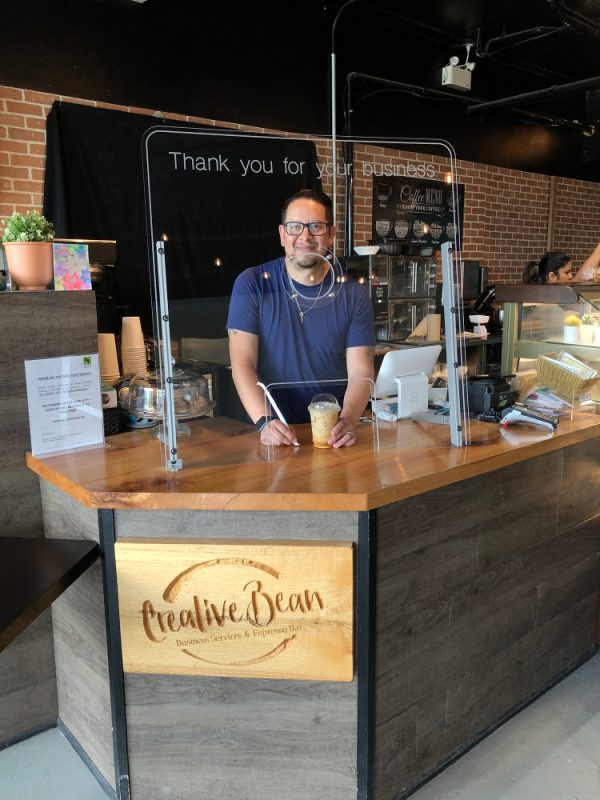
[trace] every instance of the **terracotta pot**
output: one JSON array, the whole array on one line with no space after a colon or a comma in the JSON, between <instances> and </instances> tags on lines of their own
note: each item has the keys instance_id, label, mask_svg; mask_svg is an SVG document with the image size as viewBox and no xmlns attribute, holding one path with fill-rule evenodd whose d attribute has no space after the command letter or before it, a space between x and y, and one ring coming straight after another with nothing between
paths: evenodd
<instances>
[{"instance_id":1,"label":"terracotta pot","mask_svg":"<svg viewBox=\"0 0 600 800\"><path fill-rule=\"evenodd\" d=\"M22 291L44 291L53 279L53 251L52 242L7 242L3 245L5 250L8 269L13 282Z\"/></svg>"}]
</instances>

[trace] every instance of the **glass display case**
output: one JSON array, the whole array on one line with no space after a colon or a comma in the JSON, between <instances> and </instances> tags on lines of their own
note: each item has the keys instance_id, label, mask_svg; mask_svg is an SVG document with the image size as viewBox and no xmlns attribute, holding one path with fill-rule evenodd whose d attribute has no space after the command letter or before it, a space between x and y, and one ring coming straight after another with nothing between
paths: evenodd
<instances>
[{"instance_id":1,"label":"glass display case","mask_svg":"<svg viewBox=\"0 0 600 800\"><path fill-rule=\"evenodd\" d=\"M436 303L434 298L420 298L414 299L390 300L389 305L390 309L389 316L389 338L391 341L404 340L412 333L420 322L429 314L435 313L436 307Z\"/></svg>"},{"instance_id":2,"label":"glass display case","mask_svg":"<svg viewBox=\"0 0 600 800\"><path fill-rule=\"evenodd\" d=\"M349 275L359 282L368 285L374 309L376 330L376 339L381 340L400 341L406 339L427 315L436 311L437 264L435 258L415 256L397 256L377 254L366 256L351 256L346 259L346 269Z\"/></svg>"},{"instance_id":3,"label":"glass display case","mask_svg":"<svg viewBox=\"0 0 600 800\"><path fill-rule=\"evenodd\" d=\"M506 375L518 369L520 359L536 359L541 354L560 351L565 351L588 362L600 362L600 284L510 285L497 284L496 289L496 301L504 304L504 315L502 357L502 370Z\"/></svg>"},{"instance_id":4,"label":"glass display case","mask_svg":"<svg viewBox=\"0 0 600 800\"><path fill-rule=\"evenodd\" d=\"M417 297L426 297L436 296L437 264L435 258L408 256L390 257L389 265L390 298Z\"/></svg>"},{"instance_id":5,"label":"glass display case","mask_svg":"<svg viewBox=\"0 0 600 800\"><path fill-rule=\"evenodd\" d=\"M551 395L559 396L573 410L599 412L600 384L598 377L600 370L600 284L528 285L496 285L496 300L504 304L504 319L502 353L502 372L506 375L520 372L527 386L526 372L535 370L537 381L547 399Z\"/></svg>"}]
</instances>

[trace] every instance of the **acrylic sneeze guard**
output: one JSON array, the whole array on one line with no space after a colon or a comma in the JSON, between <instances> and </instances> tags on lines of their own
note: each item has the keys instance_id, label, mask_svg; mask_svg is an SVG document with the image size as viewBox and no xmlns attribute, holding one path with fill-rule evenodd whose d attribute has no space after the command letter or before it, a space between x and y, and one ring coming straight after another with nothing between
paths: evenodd
<instances>
[{"instance_id":1,"label":"acrylic sneeze guard","mask_svg":"<svg viewBox=\"0 0 600 800\"><path fill-rule=\"evenodd\" d=\"M463 212L453 147L442 140L337 139L335 155L329 137L284 137L162 126L147 130L143 140L149 260L151 265L156 370L165 400L160 436L165 470L185 470L186 464L180 455L181 424L187 418L175 404L172 373L182 368L205 376L216 407L206 413L249 422L231 379L226 322L232 286L240 271L282 257L278 228L283 201L301 189L318 188L332 196L334 171L337 176L335 187L336 237L329 257L333 284L329 303L349 279L344 264L356 245L389 243L413 248L434 247L438 261L438 280L444 279L443 296L450 409L449 420L449 445L469 444L469 428L463 380L459 380L458 366L465 363L460 308L461 287L460 236ZM258 446L256 460L277 460L283 448ZM375 451L382 446L376 424L365 421L359 424L374 427L372 440ZM304 383L302 375L290 377L290 384ZM322 375L322 381L340 381L340 376Z\"/></svg>"}]
</instances>

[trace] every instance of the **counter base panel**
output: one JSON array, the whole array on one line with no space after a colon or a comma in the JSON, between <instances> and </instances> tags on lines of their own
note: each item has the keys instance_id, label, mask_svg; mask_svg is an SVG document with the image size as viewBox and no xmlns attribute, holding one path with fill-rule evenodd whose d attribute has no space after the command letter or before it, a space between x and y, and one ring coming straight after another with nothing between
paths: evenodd
<instances>
[{"instance_id":1,"label":"counter base panel","mask_svg":"<svg viewBox=\"0 0 600 800\"><path fill-rule=\"evenodd\" d=\"M196 800L200 796L224 800L398 800L596 650L600 577L600 439L596 437L390 504L368 514L367 537L372 564L357 585L357 621L363 619L356 640L362 670L350 684L141 675L125 675L127 738L132 800ZM355 541L363 552L356 562L363 565L366 515L353 512L162 510L115 510L115 537L314 539ZM72 607L57 606L57 646L66 656L57 660L62 710L85 718L89 688L94 686L91 663L99 664L98 702L109 710L108 683L102 658L102 588L97 582L81 589L97 595L90 607L70 590L60 599ZM64 528L64 519L72 519L73 536L96 536L97 515L50 485L43 485L49 532ZM104 759L103 774L110 768L111 730L105 718L96 730L80 728L76 734L88 755L98 738L103 750L92 761ZM77 606L93 621L93 640L82 626Z\"/></svg>"},{"instance_id":2,"label":"counter base panel","mask_svg":"<svg viewBox=\"0 0 600 800\"><path fill-rule=\"evenodd\" d=\"M600 577L600 525L598 492L591 489L600 481L598 446L594 440L387 507L378 511L376 612L377 628L375 693L374 796L377 800L394 800L409 793L429 775L595 651Z\"/></svg>"},{"instance_id":3,"label":"counter base panel","mask_svg":"<svg viewBox=\"0 0 600 800\"><path fill-rule=\"evenodd\" d=\"M175 676L125 675L130 775L133 799L160 800L169 797L191 800L200 796L216 800L343 800L356 797L356 684L199 678Z\"/></svg>"},{"instance_id":4,"label":"counter base panel","mask_svg":"<svg viewBox=\"0 0 600 800\"><path fill-rule=\"evenodd\" d=\"M125 679L128 749L132 794L147 800L163 800L167 795L192 800L200 791L212 800L343 800L356 797L357 679L350 683L278 680L231 679L126 674ZM243 539L322 541L356 541L359 514L355 512L269 512L159 511L116 510L115 519L116 538ZM190 759L190 742L194 753Z\"/></svg>"},{"instance_id":5,"label":"counter base panel","mask_svg":"<svg viewBox=\"0 0 600 800\"><path fill-rule=\"evenodd\" d=\"M115 788L115 774L112 729L111 701L108 670L104 597L102 582L102 564L97 561L53 603L52 612L59 721L69 730L72 737L111 787ZM98 512L81 505L46 482L41 480L41 492L47 538L63 538L84 539L98 542Z\"/></svg>"}]
</instances>

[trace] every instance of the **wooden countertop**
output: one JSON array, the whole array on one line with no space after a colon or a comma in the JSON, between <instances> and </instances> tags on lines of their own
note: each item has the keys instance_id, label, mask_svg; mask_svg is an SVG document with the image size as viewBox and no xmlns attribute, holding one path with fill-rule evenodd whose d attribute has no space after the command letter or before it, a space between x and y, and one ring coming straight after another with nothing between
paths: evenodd
<instances>
[{"instance_id":1,"label":"wooden countertop","mask_svg":"<svg viewBox=\"0 0 600 800\"><path fill-rule=\"evenodd\" d=\"M165 471L164 446L145 429L107 438L106 446L41 457L27 456L27 465L36 473L88 507L128 509L285 510L369 510L583 441L600 435L600 416L586 414L573 421L563 419L555 434L529 425L511 426L505 431L494 423L471 423L471 446L451 448L449 427L407 420L396 423L380 422L380 451L373 451L373 423L360 424L355 447L321 451L312 447L309 425L296 426L300 448L268 448L260 444L253 427L219 418L192 423L192 436L177 442L184 469L176 472Z\"/></svg>"}]
</instances>

